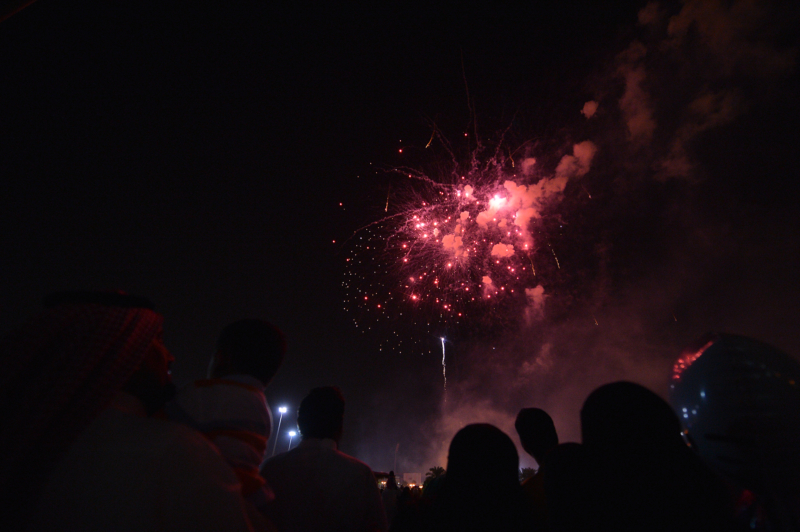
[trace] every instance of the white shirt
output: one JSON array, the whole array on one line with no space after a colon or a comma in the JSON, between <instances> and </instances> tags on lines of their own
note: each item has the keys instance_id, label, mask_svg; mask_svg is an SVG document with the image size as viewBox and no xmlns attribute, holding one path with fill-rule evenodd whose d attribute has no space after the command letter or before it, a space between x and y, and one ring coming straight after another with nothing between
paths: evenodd
<instances>
[{"instance_id":1,"label":"white shirt","mask_svg":"<svg viewBox=\"0 0 800 532\"><path fill-rule=\"evenodd\" d=\"M296 448L270 459L262 466L261 474L273 489L276 497L271 509L270 516L278 529L286 532L301 531L384 531L388 528L379 490L373 472L366 464L337 450L336 441L329 439L305 438Z\"/></svg>"},{"instance_id":2,"label":"white shirt","mask_svg":"<svg viewBox=\"0 0 800 532\"><path fill-rule=\"evenodd\" d=\"M263 391L263 384L254 377L246 375L230 375L220 379L208 379L197 381L183 389L177 396L175 400L167 405L166 412L171 420L189 425L202 433L211 440L231 466L235 468L250 469L256 474L265 457L267 444L272 428L272 419L270 410Z\"/></svg>"},{"instance_id":3,"label":"white shirt","mask_svg":"<svg viewBox=\"0 0 800 532\"><path fill-rule=\"evenodd\" d=\"M177 530L252 531L236 476L210 443L196 431L175 423L146 417L141 401L121 391L114 404L102 413L76 439L44 489L32 530L133 531Z\"/></svg>"}]
</instances>

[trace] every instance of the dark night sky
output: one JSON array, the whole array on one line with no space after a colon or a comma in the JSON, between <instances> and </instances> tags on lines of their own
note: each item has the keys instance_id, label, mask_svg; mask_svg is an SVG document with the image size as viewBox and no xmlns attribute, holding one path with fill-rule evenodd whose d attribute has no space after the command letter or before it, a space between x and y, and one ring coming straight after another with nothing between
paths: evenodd
<instances>
[{"instance_id":1,"label":"dark night sky","mask_svg":"<svg viewBox=\"0 0 800 532\"><path fill-rule=\"evenodd\" d=\"M451 426L488 417L506 431L516 409L541 403L551 409L566 440L577 440L577 408L594 385L621 378L637 380L657 391L680 347L708 329L751 334L797 355L799 233L798 229L796 29L796 8L781 3L726 42L707 37L721 35L714 15L699 13L677 52L665 51L655 28L636 21L644 2L624 2L609 10L603 2L549 3L431 2L419 7L403 2L361 6L268 6L266 2L206 3L161 2L156 9L138 2L62 2L41 0L0 24L0 241L3 278L0 330L7 331L37 310L46 292L72 288L116 288L151 297L165 317L165 342L178 358L173 373L180 384L202 375L220 327L244 316L270 318L289 335L288 363L267 391L271 402L295 407L312 386L339 383L349 401L343 447L380 470L390 469L396 443L401 443L401 466L426 470L441 453L426 440L449 440ZM488 136L511 124L515 136L537 138L537 149L562 155L571 143L591 138L599 145L598 159L583 183L593 202L567 188L562 206L573 235L563 243L565 260L578 265L548 286L547 328L508 332L501 338L455 346L451 406L441 409L441 370L437 356L375 353L375 339L359 334L342 308L343 240L380 213L387 187L370 167L414 164L397 154L398 145L424 146L430 136L430 120L454 137L471 127L464 77L483 133ZM645 145L626 137L625 80L630 64L641 67L655 132ZM673 153L680 138L694 166L686 176L661 176L657 166ZM626 62L624 52L637 39L649 46L645 58ZM597 117L589 122L577 112L592 98L601 102ZM521 376L537 363L543 374L507 387L509 375ZM717 107L692 108L698 94L718 95ZM691 4L662 7L661 19L688 13ZM720 43L743 53L719 61ZM601 315L602 332L584 325ZM505 353L487 364L486 349Z\"/></svg>"}]
</instances>

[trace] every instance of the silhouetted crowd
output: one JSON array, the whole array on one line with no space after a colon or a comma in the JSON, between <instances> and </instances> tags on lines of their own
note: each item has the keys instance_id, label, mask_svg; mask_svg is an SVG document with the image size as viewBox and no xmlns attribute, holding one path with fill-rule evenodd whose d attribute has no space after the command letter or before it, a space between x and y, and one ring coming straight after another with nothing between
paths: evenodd
<instances>
[{"instance_id":1,"label":"silhouetted crowd","mask_svg":"<svg viewBox=\"0 0 800 532\"><path fill-rule=\"evenodd\" d=\"M371 467L339 451L346 401L335 385L312 389L296 412L302 440L295 448L265 460L274 421L264 392L283 362L287 345L281 331L263 320L247 319L231 323L221 331L207 377L176 392L169 373L173 358L162 342L162 319L148 300L122 293L78 291L48 295L43 311L0 339L0 395L2 402L0 429L0 530L132 530L425 531L519 530L542 531L800 531L800 363L769 346L743 337L714 335L684 355L673 376L673 406L637 383L617 382L599 387L586 398L580 413L582 443L560 443L552 418L541 408L522 408L514 424L523 447L539 466L534 475L520 482L519 457L510 437L492 424L469 424L456 433L449 446L446 473L429 478L423 489L399 486L393 471L380 491Z\"/></svg>"}]
</instances>

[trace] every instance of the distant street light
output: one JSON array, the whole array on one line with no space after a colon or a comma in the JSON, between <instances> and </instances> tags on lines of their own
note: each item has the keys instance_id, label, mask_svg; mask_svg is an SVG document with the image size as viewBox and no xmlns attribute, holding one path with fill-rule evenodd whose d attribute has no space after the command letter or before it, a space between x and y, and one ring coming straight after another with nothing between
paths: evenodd
<instances>
[{"instance_id":1,"label":"distant street light","mask_svg":"<svg viewBox=\"0 0 800 532\"><path fill-rule=\"evenodd\" d=\"M272 456L274 456L277 447L277 443L278 437L280 433L280 428L282 420L283 414L287 412L287 408L284 406L282 406L278 408L279 414L280 412L279 422L276 433L275 442L273 446L273 449Z\"/></svg>"},{"instance_id":2,"label":"distant street light","mask_svg":"<svg viewBox=\"0 0 800 532\"><path fill-rule=\"evenodd\" d=\"M290 437L289 444L287 450L287 451L291 449L291 447L292 441L297 432L293 431L291 431L288 433Z\"/></svg>"}]
</instances>

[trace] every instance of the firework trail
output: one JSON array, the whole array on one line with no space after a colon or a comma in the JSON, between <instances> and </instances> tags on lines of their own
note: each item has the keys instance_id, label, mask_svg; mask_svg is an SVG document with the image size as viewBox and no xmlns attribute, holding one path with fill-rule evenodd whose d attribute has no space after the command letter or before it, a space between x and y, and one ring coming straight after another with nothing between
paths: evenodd
<instances>
[{"instance_id":1,"label":"firework trail","mask_svg":"<svg viewBox=\"0 0 800 532\"><path fill-rule=\"evenodd\" d=\"M444 402L447 403L447 386L446 367L445 344L445 338L441 336L442 354L442 368L444 388Z\"/></svg>"}]
</instances>

